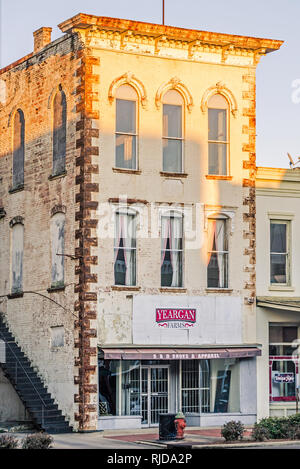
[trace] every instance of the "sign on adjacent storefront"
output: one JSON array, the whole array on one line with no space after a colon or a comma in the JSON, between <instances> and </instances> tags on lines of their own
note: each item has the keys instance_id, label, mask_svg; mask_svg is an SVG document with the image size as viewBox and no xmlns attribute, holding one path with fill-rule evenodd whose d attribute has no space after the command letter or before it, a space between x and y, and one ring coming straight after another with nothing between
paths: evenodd
<instances>
[{"instance_id":1,"label":"sign on adjacent storefront","mask_svg":"<svg viewBox=\"0 0 300 469\"><path fill-rule=\"evenodd\" d=\"M273 382L276 383L294 383L295 381L295 377L294 373L274 373L273 378Z\"/></svg>"},{"instance_id":2,"label":"sign on adjacent storefront","mask_svg":"<svg viewBox=\"0 0 300 469\"><path fill-rule=\"evenodd\" d=\"M195 326L196 320L196 309L180 309L156 308L156 322L159 327L166 328L180 328L178 329L186 328L190 328Z\"/></svg>"}]
</instances>

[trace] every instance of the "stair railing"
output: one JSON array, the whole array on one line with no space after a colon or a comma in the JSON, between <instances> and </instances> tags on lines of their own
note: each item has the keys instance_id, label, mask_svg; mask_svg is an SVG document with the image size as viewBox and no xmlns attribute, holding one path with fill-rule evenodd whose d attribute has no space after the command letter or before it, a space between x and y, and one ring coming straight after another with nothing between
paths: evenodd
<instances>
[{"instance_id":1,"label":"stair railing","mask_svg":"<svg viewBox=\"0 0 300 469\"><path fill-rule=\"evenodd\" d=\"M6 341L2 332L1 330L0 333L1 337L2 335L2 339L6 345L7 345L14 356L16 361L15 366L15 382L17 385L17 380L18 376L17 371L18 373L18 362L21 369L26 375L32 386L36 392L39 398L43 405L41 408L42 414L42 424L44 427L44 412L47 407L47 405L43 399L39 392L35 386L27 372L11 347L9 342Z\"/></svg>"}]
</instances>

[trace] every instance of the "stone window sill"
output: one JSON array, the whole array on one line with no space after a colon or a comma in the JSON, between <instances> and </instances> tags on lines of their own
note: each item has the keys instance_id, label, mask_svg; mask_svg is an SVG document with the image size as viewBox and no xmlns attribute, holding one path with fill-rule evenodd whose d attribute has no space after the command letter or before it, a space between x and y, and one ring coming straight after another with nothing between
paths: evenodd
<instances>
[{"instance_id":1,"label":"stone window sill","mask_svg":"<svg viewBox=\"0 0 300 469\"><path fill-rule=\"evenodd\" d=\"M129 174L140 175L142 173L141 170L134 169L118 168L112 168L112 169L114 173Z\"/></svg>"},{"instance_id":2,"label":"stone window sill","mask_svg":"<svg viewBox=\"0 0 300 469\"><path fill-rule=\"evenodd\" d=\"M9 300L14 299L21 298L25 295L24 294L23 292L14 292L16 293L12 293L8 295L7 296L7 297Z\"/></svg>"},{"instance_id":3,"label":"stone window sill","mask_svg":"<svg viewBox=\"0 0 300 469\"><path fill-rule=\"evenodd\" d=\"M23 191L24 189L24 184L22 185L18 185L20 186L14 187L9 189L9 193L11 194Z\"/></svg>"},{"instance_id":4,"label":"stone window sill","mask_svg":"<svg viewBox=\"0 0 300 469\"><path fill-rule=\"evenodd\" d=\"M64 291L65 289L65 285L61 285L55 286L54 285L52 286L48 289L47 290L48 293L57 292Z\"/></svg>"},{"instance_id":5,"label":"stone window sill","mask_svg":"<svg viewBox=\"0 0 300 469\"><path fill-rule=\"evenodd\" d=\"M48 178L49 180L53 180L65 177L67 175L67 171L62 172L57 174L51 174Z\"/></svg>"},{"instance_id":6,"label":"stone window sill","mask_svg":"<svg viewBox=\"0 0 300 469\"><path fill-rule=\"evenodd\" d=\"M291 286L287 285L272 285L267 289L270 291L295 291L295 288Z\"/></svg>"},{"instance_id":7,"label":"stone window sill","mask_svg":"<svg viewBox=\"0 0 300 469\"><path fill-rule=\"evenodd\" d=\"M136 291L140 291L141 289L141 287L135 286L129 286L115 285L111 287L112 291L132 291L132 292Z\"/></svg>"},{"instance_id":8,"label":"stone window sill","mask_svg":"<svg viewBox=\"0 0 300 469\"><path fill-rule=\"evenodd\" d=\"M188 174L186 173L179 173L167 172L161 171L160 174L160 176L170 178L187 178L188 176Z\"/></svg>"},{"instance_id":9,"label":"stone window sill","mask_svg":"<svg viewBox=\"0 0 300 469\"><path fill-rule=\"evenodd\" d=\"M233 179L233 177L232 176L218 175L207 175L205 176L207 180L222 180L229 181Z\"/></svg>"},{"instance_id":10,"label":"stone window sill","mask_svg":"<svg viewBox=\"0 0 300 469\"><path fill-rule=\"evenodd\" d=\"M206 292L211 293L232 293L233 291L233 289L225 288L205 288Z\"/></svg>"},{"instance_id":11,"label":"stone window sill","mask_svg":"<svg viewBox=\"0 0 300 469\"><path fill-rule=\"evenodd\" d=\"M186 288L178 287L179 288L173 287L161 287L160 290L160 292L165 293L186 293L187 291L187 289Z\"/></svg>"}]
</instances>

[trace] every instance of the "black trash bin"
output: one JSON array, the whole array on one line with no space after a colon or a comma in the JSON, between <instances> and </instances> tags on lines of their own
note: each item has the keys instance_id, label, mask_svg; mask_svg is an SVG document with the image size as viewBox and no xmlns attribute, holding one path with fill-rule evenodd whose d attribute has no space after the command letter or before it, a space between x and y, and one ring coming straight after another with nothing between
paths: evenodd
<instances>
[{"instance_id":1,"label":"black trash bin","mask_svg":"<svg viewBox=\"0 0 300 469\"><path fill-rule=\"evenodd\" d=\"M175 420L176 414L174 413L170 413L166 414L159 414L159 440L169 441L177 439L176 438L176 433Z\"/></svg>"}]
</instances>

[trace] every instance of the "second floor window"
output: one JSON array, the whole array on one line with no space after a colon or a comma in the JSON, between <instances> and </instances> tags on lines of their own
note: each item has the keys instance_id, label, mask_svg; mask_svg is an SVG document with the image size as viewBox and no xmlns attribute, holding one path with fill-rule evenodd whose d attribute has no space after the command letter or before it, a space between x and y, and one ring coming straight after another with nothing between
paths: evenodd
<instances>
[{"instance_id":1,"label":"second floor window","mask_svg":"<svg viewBox=\"0 0 300 469\"><path fill-rule=\"evenodd\" d=\"M208 106L208 124L209 128L208 133L208 175L228 175L228 124L227 120L228 112L228 104L226 100L223 96L216 94L209 99Z\"/></svg>"},{"instance_id":2,"label":"second floor window","mask_svg":"<svg viewBox=\"0 0 300 469\"><path fill-rule=\"evenodd\" d=\"M24 182L24 165L25 143L25 121L23 112L20 110L18 110L15 115L14 121L13 134L13 185L12 189L17 189L23 186Z\"/></svg>"},{"instance_id":3,"label":"second floor window","mask_svg":"<svg viewBox=\"0 0 300 469\"><path fill-rule=\"evenodd\" d=\"M207 278L207 288L228 288L228 248L226 219L220 219L208 219L208 255Z\"/></svg>"},{"instance_id":4,"label":"second floor window","mask_svg":"<svg viewBox=\"0 0 300 469\"><path fill-rule=\"evenodd\" d=\"M136 170L137 168L137 99L137 95L134 89L128 85L123 85L118 88L116 96L116 168Z\"/></svg>"},{"instance_id":5,"label":"second floor window","mask_svg":"<svg viewBox=\"0 0 300 469\"><path fill-rule=\"evenodd\" d=\"M182 215L172 211L169 215L162 216L161 223L161 286L164 287L183 287L183 220Z\"/></svg>"},{"instance_id":6,"label":"second floor window","mask_svg":"<svg viewBox=\"0 0 300 469\"><path fill-rule=\"evenodd\" d=\"M182 173L183 171L183 100L180 94L174 90L170 90L163 97L163 172Z\"/></svg>"},{"instance_id":7,"label":"second floor window","mask_svg":"<svg viewBox=\"0 0 300 469\"><path fill-rule=\"evenodd\" d=\"M289 222L285 221L280 221L272 220L270 224L270 277L271 284L289 284Z\"/></svg>"},{"instance_id":8,"label":"second floor window","mask_svg":"<svg viewBox=\"0 0 300 469\"><path fill-rule=\"evenodd\" d=\"M114 267L115 285L126 286L136 286L136 214L128 212L117 212L115 220L115 232L114 255Z\"/></svg>"}]
</instances>

